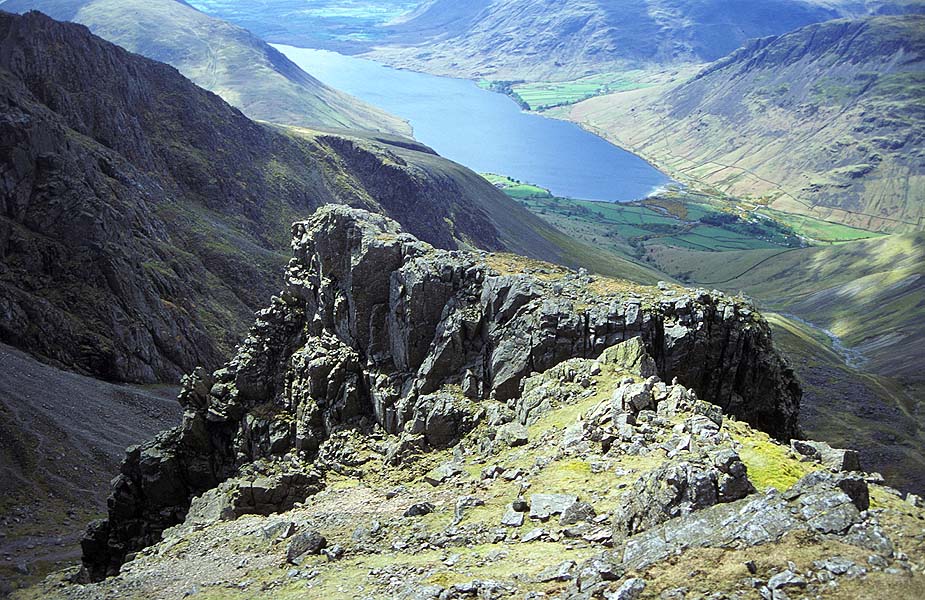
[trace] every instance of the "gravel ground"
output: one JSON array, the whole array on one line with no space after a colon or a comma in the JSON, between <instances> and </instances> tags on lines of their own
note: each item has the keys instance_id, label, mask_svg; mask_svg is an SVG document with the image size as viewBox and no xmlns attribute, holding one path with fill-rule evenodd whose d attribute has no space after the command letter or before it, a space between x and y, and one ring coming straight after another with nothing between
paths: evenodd
<instances>
[{"instance_id":1,"label":"gravel ground","mask_svg":"<svg viewBox=\"0 0 925 600\"><path fill-rule=\"evenodd\" d=\"M111 478L116 472L126 447L152 437L157 431L177 425L182 411L175 399L179 387L114 385L52 367L6 345L0 345L0 481L4 482L0 487L0 594L25 581L31 581L50 569L79 560L79 540L88 519L104 512Z\"/></svg>"}]
</instances>

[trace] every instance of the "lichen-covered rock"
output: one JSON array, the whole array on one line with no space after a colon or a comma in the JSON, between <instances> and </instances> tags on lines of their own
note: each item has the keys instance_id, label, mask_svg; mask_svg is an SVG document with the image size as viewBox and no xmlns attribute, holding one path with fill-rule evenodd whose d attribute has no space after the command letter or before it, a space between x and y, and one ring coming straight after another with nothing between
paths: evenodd
<instances>
[{"instance_id":1,"label":"lichen-covered rock","mask_svg":"<svg viewBox=\"0 0 925 600\"><path fill-rule=\"evenodd\" d=\"M671 460L638 479L624 496L624 502L614 511L613 522L614 539L620 540L651 528L673 518L718 504L732 502L745 497L755 490L747 478L747 469L733 449L725 448L706 456L703 460Z\"/></svg>"},{"instance_id":2,"label":"lichen-covered rock","mask_svg":"<svg viewBox=\"0 0 925 600\"><path fill-rule=\"evenodd\" d=\"M206 524L221 520L232 520L246 514L266 515L291 509L297 502L301 502L322 488L319 474L308 470L287 470L269 475L260 474L249 477L238 477L228 480L192 500L185 522L189 524Z\"/></svg>"},{"instance_id":3,"label":"lichen-covered rock","mask_svg":"<svg viewBox=\"0 0 925 600\"><path fill-rule=\"evenodd\" d=\"M870 515L859 510L868 491L863 479L851 478L850 482L826 472L812 472L782 494L772 488L765 495L753 495L731 503L721 504L668 521L628 539L623 554L623 565L629 569L642 569L684 549L703 547L750 547L775 541L791 531L806 530L823 535L838 536L832 538L887 556L894 550L890 541ZM850 498L841 486L853 488L856 499Z\"/></svg>"},{"instance_id":4,"label":"lichen-covered rock","mask_svg":"<svg viewBox=\"0 0 925 600\"><path fill-rule=\"evenodd\" d=\"M565 274L554 281L527 273L501 273L508 260L434 248L405 233L389 218L341 206L327 206L293 227L293 255L283 292L258 314L254 326L232 360L211 375L200 371L185 379L181 400L187 411L181 426L130 452L113 487L108 524L96 526L84 544L85 565L94 579L117 571L126 554L156 542L164 529L183 521L193 498L242 473L242 468L254 461L293 454L306 461L314 461L325 440L345 425L373 422L387 433L401 435L386 457L395 464L413 452L451 445L489 414L503 422L513 415L523 425L543 406L560 402L550 395L564 380L577 395L589 385L594 361L579 367L568 359L595 359L621 341L633 341L604 355L603 360L624 362L628 373L645 376L649 402L632 402L633 410L657 406L662 401L693 402L690 392L677 392L658 381L676 379L726 410L775 435L785 437L795 433L800 387L773 348L767 324L737 300L699 290L682 296L612 281L596 281L585 274ZM701 501L700 487L718 496L722 471L711 466L709 485L689 480L682 493ZM524 378L541 371L548 379L521 394Z\"/></svg>"}]
</instances>

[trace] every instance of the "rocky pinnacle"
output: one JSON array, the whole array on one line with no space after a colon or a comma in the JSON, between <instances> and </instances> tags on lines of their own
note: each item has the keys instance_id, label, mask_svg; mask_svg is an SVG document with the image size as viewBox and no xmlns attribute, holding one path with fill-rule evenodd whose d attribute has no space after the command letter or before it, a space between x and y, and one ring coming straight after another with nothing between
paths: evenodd
<instances>
[{"instance_id":1,"label":"rocky pinnacle","mask_svg":"<svg viewBox=\"0 0 925 600\"><path fill-rule=\"evenodd\" d=\"M317 488L315 475L294 475L297 463L309 470L320 444L341 426L372 424L397 437L389 459L400 462L402 447L439 448L449 446L491 413L518 407L524 379L574 358L594 358L621 341L640 338L662 381L676 380L729 413L781 439L795 436L801 390L793 374L773 348L767 322L745 302L716 293L664 285L654 288L572 272L519 257L438 250L402 231L398 223L376 214L340 206L325 206L306 221L293 224L293 254L282 293L257 315L255 324L231 361L210 375L201 369L186 377L179 399L186 410L182 425L130 450L113 485L108 520L92 523L82 545L87 575L94 580L116 573L128 555L159 541L163 530L184 520L193 499L250 469L259 461L285 459L288 471L263 477L274 484L251 485L237 509L261 513L285 509Z\"/></svg>"}]
</instances>

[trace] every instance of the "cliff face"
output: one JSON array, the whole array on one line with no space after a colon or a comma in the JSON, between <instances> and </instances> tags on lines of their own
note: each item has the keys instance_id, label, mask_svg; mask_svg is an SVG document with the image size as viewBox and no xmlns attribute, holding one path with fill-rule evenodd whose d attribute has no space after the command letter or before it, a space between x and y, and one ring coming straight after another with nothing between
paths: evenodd
<instances>
[{"instance_id":1,"label":"cliff face","mask_svg":"<svg viewBox=\"0 0 925 600\"><path fill-rule=\"evenodd\" d=\"M779 437L794 436L801 388L772 347L767 324L746 305L714 292L646 288L623 281L602 279L507 255L483 255L436 249L403 232L396 222L361 210L331 206L320 208L310 220L293 225L293 252L283 292L259 315L251 333L229 364L210 375L201 369L185 379L180 399L186 410L183 424L141 447L131 448L113 488L108 522L93 524L84 543L84 563L93 579L117 572L126 555L158 541L164 529L183 521L192 500L230 478L286 456L286 472L274 475L276 483L249 487L246 496L252 512L284 510L319 485L309 466L323 443L347 424L380 428L396 437L386 460L397 464L410 450L447 447L478 424L527 423L538 406L521 393L523 379L573 358L594 358L618 342L639 337L651 364L644 372L670 382L674 377L731 413Z\"/></svg>"},{"instance_id":2,"label":"cliff face","mask_svg":"<svg viewBox=\"0 0 925 600\"><path fill-rule=\"evenodd\" d=\"M285 264L289 225L326 202L346 203L382 212L407 223L413 232L441 247L475 246L493 250L506 248L555 260L558 250L538 233L548 228L478 176L412 143L332 135L256 124L213 94L198 88L172 68L127 52L90 34L83 26L58 23L37 13L18 16L0 12L0 261L0 339L59 364L107 379L138 382L172 381L201 364L213 369L227 358L256 311L279 286L278 278Z\"/></svg>"}]
</instances>

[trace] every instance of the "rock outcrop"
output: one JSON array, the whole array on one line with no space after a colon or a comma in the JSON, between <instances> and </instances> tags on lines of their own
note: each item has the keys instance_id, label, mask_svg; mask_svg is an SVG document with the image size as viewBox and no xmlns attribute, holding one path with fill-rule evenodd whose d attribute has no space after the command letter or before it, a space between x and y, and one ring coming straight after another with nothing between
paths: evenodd
<instances>
[{"instance_id":1,"label":"rock outcrop","mask_svg":"<svg viewBox=\"0 0 925 600\"><path fill-rule=\"evenodd\" d=\"M771 487L766 494L753 496L728 504L723 504L673 520L630 539L624 549L623 562L629 568L644 568L684 549L711 547L749 547L768 543L794 531L809 531L860 547L885 557L893 555L893 544L875 521L866 514L868 486L862 478L816 471L808 475L782 494ZM854 496L843 489L846 480L862 497Z\"/></svg>"},{"instance_id":2,"label":"rock outcrop","mask_svg":"<svg viewBox=\"0 0 925 600\"><path fill-rule=\"evenodd\" d=\"M596 358L620 341L639 339L602 359L624 361L640 372L655 370L662 381L676 379L740 418L782 438L795 434L800 387L772 347L767 324L748 305L717 293L640 287L627 282L599 279L533 262L526 269L515 257L438 250L404 232L395 221L360 210L329 205L293 227L293 252L283 292L263 311L233 360L212 374L199 370L185 378L180 400L186 411L183 424L139 448L131 449L113 488L108 521L95 524L84 543L84 562L92 579L117 572L126 555L158 540L164 529L183 521L193 498L238 475L245 466L258 461L269 474L297 460L313 460L323 442L344 425L379 428L401 437L395 447L441 448L453 443L489 414L516 414L524 378L578 358ZM735 471L735 460L717 458L708 469L714 495L723 494L722 479ZM653 377L645 389L654 403L671 409L673 391Z\"/></svg>"}]
</instances>

